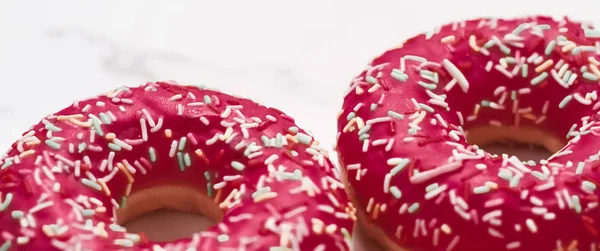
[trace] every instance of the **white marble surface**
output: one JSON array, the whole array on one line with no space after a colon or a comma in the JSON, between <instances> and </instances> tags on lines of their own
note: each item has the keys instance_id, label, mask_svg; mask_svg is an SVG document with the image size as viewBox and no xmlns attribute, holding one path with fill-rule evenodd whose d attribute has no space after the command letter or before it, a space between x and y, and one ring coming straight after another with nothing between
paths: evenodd
<instances>
[{"instance_id":1,"label":"white marble surface","mask_svg":"<svg viewBox=\"0 0 600 251\"><path fill-rule=\"evenodd\" d=\"M355 1L341 0L266 1L262 0L248 1L83 1L38 1L0 0L0 145L9 145L22 132L43 116L68 105L74 100L103 92L120 85L136 85L146 81L171 79L189 83L204 84L255 99L266 104L278 107L296 118L301 125L313 131L326 146L334 145L335 117L340 107L342 94L349 81L376 54L410 36L451 20L482 16L510 16L542 13L557 16L568 15L584 20L599 21L600 0L553 1L507 0L490 2L462 0L445 1L439 0L422 1L384 0Z\"/></svg>"},{"instance_id":2,"label":"white marble surface","mask_svg":"<svg viewBox=\"0 0 600 251\"><path fill-rule=\"evenodd\" d=\"M439 0L417 1L395 0L341 0L265 1L261 0L219 1L108 1L18 1L0 0L0 148L6 147L31 125L44 116L70 104L73 100L100 93L121 85L138 85L146 81L171 79L189 83L204 84L226 91L242 95L281 109L297 119L300 125L313 131L325 146L333 146L335 134L335 118L342 102L342 94L350 79L362 69L371 57L413 35L453 20L482 16L506 17L531 14L566 15L600 24L600 0L505 0L499 1Z\"/></svg>"}]
</instances>

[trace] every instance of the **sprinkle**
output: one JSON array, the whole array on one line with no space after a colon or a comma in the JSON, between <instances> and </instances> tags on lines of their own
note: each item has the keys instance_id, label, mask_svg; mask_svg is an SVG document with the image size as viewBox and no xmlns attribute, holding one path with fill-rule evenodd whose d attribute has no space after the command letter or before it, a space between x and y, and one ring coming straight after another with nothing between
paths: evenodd
<instances>
[{"instance_id":1,"label":"sprinkle","mask_svg":"<svg viewBox=\"0 0 600 251\"><path fill-rule=\"evenodd\" d=\"M542 73L531 80L531 83L532 85L536 85L540 83L548 77L548 73L546 72L544 72Z\"/></svg>"},{"instance_id":2,"label":"sprinkle","mask_svg":"<svg viewBox=\"0 0 600 251\"><path fill-rule=\"evenodd\" d=\"M11 244L12 244L10 240L8 240L4 242L3 245L0 246L0 251L7 251L11 248Z\"/></svg>"},{"instance_id":3,"label":"sprinkle","mask_svg":"<svg viewBox=\"0 0 600 251\"><path fill-rule=\"evenodd\" d=\"M11 203L11 202L13 198L13 194L11 193L7 193L5 197L0 204L0 212L5 211Z\"/></svg>"},{"instance_id":4,"label":"sprinkle","mask_svg":"<svg viewBox=\"0 0 600 251\"><path fill-rule=\"evenodd\" d=\"M408 212L411 213L412 213L416 212L419 208L419 206L420 206L418 202L413 203L408 209Z\"/></svg>"},{"instance_id":5,"label":"sprinkle","mask_svg":"<svg viewBox=\"0 0 600 251\"><path fill-rule=\"evenodd\" d=\"M56 150L59 150L61 148L60 144L52 140L48 139L49 140L45 140L45 144L50 147Z\"/></svg>"},{"instance_id":6,"label":"sprinkle","mask_svg":"<svg viewBox=\"0 0 600 251\"><path fill-rule=\"evenodd\" d=\"M598 76L592 73L588 72L584 72L582 76L584 78L587 80L592 81L597 81L599 80Z\"/></svg>"},{"instance_id":7,"label":"sprinkle","mask_svg":"<svg viewBox=\"0 0 600 251\"><path fill-rule=\"evenodd\" d=\"M243 171L245 169L245 165L237 161L232 161L231 164L231 166L235 169L239 171Z\"/></svg>"},{"instance_id":8,"label":"sprinkle","mask_svg":"<svg viewBox=\"0 0 600 251\"><path fill-rule=\"evenodd\" d=\"M480 187L476 187L473 189L473 193L478 194L482 194L486 193L490 191L490 188L487 186L478 186Z\"/></svg>"},{"instance_id":9,"label":"sprinkle","mask_svg":"<svg viewBox=\"0 0 600 251\"><path fill-rule=\"evenodd\" d=\"M549 42L545 49L545 53L546 55L550 55L551 53L554 49L556 45L556 41L554 40L553 40Z\"/></svg>"},{"instance_id":10,"label":"sprinkle","mask_svg":"<svg viewBox=\"0 0 600 251\"><path fill-rule=\"evenodd\" d=\"M572 95L568 95L564 97L559 104L559 108L561 108L561 109L566 107L569 102L573 99L573 96Z\"/></svg>"},{"instance_id":11,"label":"sprinkle","mask_svg":"<svg viewBox=\"0 0 600 251\"><path fill-rule=\"evenodd\" d=\"M444 67L449 73L458 83L461 88L465 93L467 92L469 88L469 84L467 80L460 70L451 62L447 59L444 59L442 63Z\"/></svg>"},{"instance_id":12,"label":"sprinkle","mask_svg":"<svg viewBox=\"0 0 600 251\"><path fill-rule=\"evenodd\" d=\"M312 137L306 134L302 133L297 133L295 136L296 139L301 143L308 145L311 143L312 139Z\"/></svg>"}]
</instances>

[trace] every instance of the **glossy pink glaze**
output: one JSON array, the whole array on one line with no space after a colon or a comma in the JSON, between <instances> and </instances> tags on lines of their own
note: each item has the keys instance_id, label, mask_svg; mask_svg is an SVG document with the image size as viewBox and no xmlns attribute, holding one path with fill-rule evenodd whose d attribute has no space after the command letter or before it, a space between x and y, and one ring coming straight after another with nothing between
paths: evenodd
<instances>
[{"instance_id":1,"label":"glossy pink glaze","mask_svg":"<svg viewBox=\"0 0 600 251\"><path fill-rule=\"evenodd\" d=\"M0 164L0 250L229 250L349 250L354 216L337 173L328 159L327 154L308 133L296 127L294 120L277 109L264 107L249 100L194 86L182 86L169 82L158 82L132 88L122 87L100 96L78 102L35 125L15 143ZM173 184L195 188L217 201L224 212L224 219L219 224L189 238L167 243L154 243L115 224L115 209L127 204L124 198L144 189Z\"/></svg>"},{"instance_id":2,"label":"glossy pink glaze","mask_svg":"<svg viewBox=\"0 0 600 251\"><path fill-rule=\"evenodd\" d=\"M600 181L598 154L600 147L597 93L599 89L600 32L567 19L557 21L547 17L528 17L516 19L480 19L454 23L412 38L399 47L386 52L374 59L366 70L354 79L345 99L338 123L339 130L337 147L343 168L347 171L349 187L356 195L357 209L365 211L373 222L381 228L392 242L412 250L598 250L600 221L597 186ZM570 140L565 147L547 160L522 162L515 157L493 156L466 143L463 131L486 125L499 126L531 126L543 129L560 138Z\"/></svg>"}]
</instances>

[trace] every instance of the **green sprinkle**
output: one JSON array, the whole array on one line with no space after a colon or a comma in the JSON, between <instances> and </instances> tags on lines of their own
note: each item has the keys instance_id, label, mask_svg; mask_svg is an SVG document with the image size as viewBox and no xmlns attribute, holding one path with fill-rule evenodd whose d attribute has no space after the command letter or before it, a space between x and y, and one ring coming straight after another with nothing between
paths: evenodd
<instances>
[{"instance_id":1,"label":"green sprinkle","mask_svg":"<svg viewBox=\"0 0 600 251\"><path fill-rule=\"evenodd\" d=\"M411 213L412 213L416 212L419 208L419 206L420 206L418 202L413 203L408 209L408 212Z\"/></svg>"},{"instance_id":2,"label":"green sprinkle","mask_svg":"<svg viewBox=\"0 0 600 251\"><path fill-rule=\"evenodd\" d=\"M426 83L422 81L418 81L418 85L426 89L432 90L436 89L437 86L435 84L427 83Z\"/></svg>"},{"instance_id":3,"label":"green sprinkle","mask_svg":"<svg viewBox=\"0 0 600 251\"><path fill-rule=\"evenodd\" d=\"M481 106L485 107L489 107L491 102L487 100L482 100L481 102Z\"/></svg>"},{"instance_id":4,"label":"green sprinkle","mask_svg":"<svg viewBox=\"0 0 600 251\"><path fill-rule=\"evenodd\" d=\"M343 235L345 239L347 239L351 240L352 238L352 236L347 229L342 227L340 230L340 231Z\"/></svg>"},{"instance_id":5,"label":"green sprinkle","mask_svg":"<svg viewBox=\"0 0 600 251\"><path fill-rule=\"evenodd\" d=\"M312 139L313 138L308 135L303 133L297 133L295 136L295 137L299 142L307 145L311 143Z\"/></svg>"},{"instance_id":6,"label":"green sprinkle","mask_svg":"<svg viewBox=\"0 0 600 251\"><path fill-rule=\"evenodd\" d=\"M112 122L111 118L106 114L101 112L100 114L99 112L100 119L101 119L103 123L107 124L111 124Z\"/></svg>"},{"instance_id":7,"label":"green sprinkle","mask_svg":"<svg viewBox=\"0 0 600 251\"><path fill-rule=\"evenodd\" d=\"M122 196L120 204L120 208L125 208L127 200L127 197L126 196Z\"/></svg>"},{"instance_id":8,"label":"green sprinkle","mask_svg":"<svg viewBox=\"0 0 600 251\"><path fill-rule=\"evenodd\" d=\"M557 36L557 39L560 41L565 42L563 41L568 41L568 40L565 36L561 35Z\"/></svg>"},{"instance_id":9,"label":"green sprinkle","mask_svg":"<svg viewBox=\"0 0 600 251\"><path fill-rule=\"evenodd\" d=\"M231 164L231 166L235 169L239 171L243 171L245 169L245 165L237 161L232 161Z\"/></svg>"},{"instance_id":10,"label":"green sprinkle","mask_svg":"<svg viewBox=\"0 0 600 251\"><path fill-rule=\"evenodd\" d=\"M48 139L49 140L45 140L45 144L50 147L54 149L59 150L61 148L60 144L52 140Z\"/></svg>"},{"instance_id":11,"label":"green sprinkle","mask_svg":"<svg viewBox=\"0 0 600 251\"><path fill-rule=\"evenodd\" d=\"M367 82L374 85L375 84L377 84L377 79L371 76L367 76L366 79Z\"/></svg>"},{"instance_id":12,"label":"green sprinkle","mask_svg":"<svg viewBox=\"0 0 600 251\"><path fill-rule=\"evenodd\" d=\"M420 70L420 73L422 76L426 76L433 77L435 73L431 71L427 70Z\"/></svg>"},{"instance_id":13,"label":"green sprinkle","mask_svg":"<svg viewBox=\"0 0 600 251\"><path fill-rule=\"evenodd\" d=\"M179 142L178 150L181 151L183 151L185 147L186 141L187 143L187 139L186 137L182 137Z\"/></svg>"},{"instance_id":14,"label":"green sprinkle","mask_svg":"<svg viewBox=\"0 0 600 251\"><path fill-rule=\"evenodd\" d=\"M205 171L204 174L206 180L209 181L211 180L211 176L209 171Z\"/></svg>"},{"instance_id":15,"label":"green sprinkle","mask_svg":"<svg viewBox=\"0 0 600 251\"><path fill-rule=\"evenodd\" d=\"M428 61L424 58L419 56L411 55L406 55L405 58L409 60L412 60L417 61L421 63L427 62Z\"/></svg>"},{"instance_id":16,"label":"green sprinkle","mask_svg":"<svg viewBox=\"0 0 600 251\"><path fill-rule=\"evenodd\" d=\"M517 187L520 181L521 176L520 175L516 175L512 177L509 183L509 186L512 187Z\"/></svg>"},{"instance_id":17,"label":"green sprinkle","mask_svg":"<svg viewBox=\"0 0 600 251\"><path fill-rule=\"evenodd\" d=\"M413 135L417 133L417 130L415 128L411 128L407 130L407 133L411 135Z\"/></svg>"},{"instance_id":18,"label":"green sprinkle","mask_svg":"<svg viewBox=\"0 0 600 251\"><path fill-rule=\"evenodd\" d=\"M94 215L95 214L95 210L93 209L85 209L83 210L82 211L82 215L86 217L89 217Z\"/></svg>"},{"instance_id":19,"label":"green sprinkle","mask_svg":"<svg viewBox=\"0 0 600 251\"><path fill-rule=\"evenodd\" d=\"M374 103L370 105L370 110L372 111L376 110L377 106L378 105Z\"/></svg>"},{"instance_id":20,"label":"green sprinkle","mask_svg":"<svg viewBox=\"0 0 600 251\"><path fill-rule=\"evenodd\" d=\"M565 96L561 102L559 104L559 108L562 109L567 106L567 104L571 101L573 97L572 95L567 95L569 96Z\"/></svg>"},{"instance_id":21,"label":"green sprinkle","mask_svg":"<svg viewBox=\"0 0 600 251\"><path fill-rule=\"evenodd\" d=\"M566 83L569 79L572 74L572 71L571 70L567 70L562 78L562 81Z\"/></svg>"},{"instance_id":22,"label":"green sprinkle","mask_svg":"<svg viewBox=\"0 0 600 251\"><path fill-rule=\"evenodd\" d=\"M213 192L213 188L211 183L209 182L206 184L207 188L207 194L210 198L212 196Z\"/></svg>"},{"instance_id":23,"label":"green sprinkle","mask_svg":"<svg viewBox=\"0 0 600 251\"><path fill-rule=\"evenodd\" d=\"M367 125L365 126L358 131L358 135L361 135L366 133L370 131L371 127L371 125Z\"/></svg>"},{"instance_id":24,"label":"green sprinkle","mask_svg":"<svg viewBox=\"0 0 600 251\"><path fill-rule=\"evenodd\" d=\"M418 104L419 108L420 108L427 111L427 112L432 113L434 112L434 110L431 106L421 103Z\"/></svg>"},{"instance_id":25,"label":"green sprinkle","mask_svg":"<svg viewBox=\"0 0 600 251\"><path fill-rule=\"evenodd\" d=\"M585 72L587 71L587 66L585 65L580 68L580 72L584 73Z\"/></svg>"},{"instance_id":26,"label":"green sprinkle","mask_svg":"<svg viewBox=\"0 0 600 251\"><path fill-rule=\"evenodd\" d=\"M393 69L391 73L391 76L397 80L401 81L402 82L406 82L404 81L408 80L409 76L403 72L398 69Z\"/></svg>"},{"instance_id":27,"label":"green sprinkle","mask_svg":"<svg viewBox=\"0 0 600 251\"><path fill-rule=\"evenodd\" d=\"M588 72L584 72L582 76L586 79L592 81L597 81L599 79L598 76L592 73Z\"/></svg>"},{"instance_id":28,"label":"green sprinkle","mask_svg":"<svg viewBox=\"0 0 600 251\"><path fill-rule=\"evenodd\" d=\"M573 55L578 55L581 51L582 50L578 47L574 48L571 50L571 52Z\"/></svg>"},{"instance_id":29,"label":"green sprinkle","mask_svg":"<svg viewBox=\"0 0 600 251\"><path fill-rule=\"evenodd\" d=\"M217 239L218 239L219 242L225 242L229 240L229 236L225 234L220 234L222 235L219 235Z\"/></svg>"},{"instance_id":30,"label":"green sprinkle","mask_svg":"<svg viewBox=\"0 0 600 251\"><path fill-rule=\"evenodd\" d=\"M524 23L523 23L518 26L518 27L513 30L512 34L517 35L519 35L522 31L526 29L527 25Z\"/></svg>"},{"instance_id":31,"label":"green sprinkle","mask_svg":"<svg viewBox=\"0 0 600 251\"><path fill-rule=\"evenodd\" d=\"M346 116L348 117L346 117L348 121L352 120L355 116L356 118L356 114L355 112L351 112Z\"/></svg>"},{"instance_id":32,"label":"green sprinkle","mask_svg":"<svg viewBox=\"0 0 600 251\"><path fill-rule=\"evenodd\" d=\"M0 167L0 170L4 169L12 165L13 164L12 160L6 159L4 164Z\"/></svg>"},{"instance_id":33,"label":"green sprinkle","mask_svg":"<svg viewBox=\"0 0 600 251\"><path fill-rule=\"evenodd\" d=\"M184 161L183 158L183 154L180 152L178 152L177 155L178 163L181 171L184 171L185 169Z\"/></svg>"},{"instance_id":34,"label":"green sprinkle","mask_svg":"<svg viewBox=\"0 0 600 251\"><path fill-rule=\"evenodd\" d=\"M78 152L81 153L87 148L87 144L85 143L80 143L78 146Z\"/></svg>"},{"instance_id":35,"label":"green sprinkle","mask_svg":"<svg viewBox=\"0 0 600 251\"><path fill-rule=\"evenodd\" d=\"M575 212L580 213L581 213L582 208L581 205L579 197L576 195L572 195L572 199L573 207L575 211Z\"/></svg>"},{"instance_id":36,"label":"green sprinkle","mask_svg":"<svg viewBox=\"0 0 600 251\"><path fill-rule=\"evenodd\" d=\"M486 42L482 47L487 49L488 48L489 48L495 45L495 42L492 40L490 40Z\"/></svg>"},{"instance_id":37,"label":"green sprinkle","mask_svg":"<svg viewBox=\"0 0 600 251\"><path fill-rule=\"evenodd\" d=\"M536 85L540 83L548 77L548 73L546 72L544 72L542 73L531 80L531 83L532 85Z\"/></svg>"},{"instance_id":38,"label":"green sprinkle","mask_svg":"<svg viewBox=\"0 0 600 251\"><path fill-rule=\"evenodd\" d=\"M119 151L121 150L121 146L117 145L113 143L109 143L108 146L111 150L115 151Z\"/></svg>"},{"instance_id":39,"label":"green sprinkle","mask_svg":"<svg viewBox=\"0 0 600 251\"><path fill-rule=\"evenodd\" d=\"M588 29L587 28L584 32L584 35L589 38L600 38L600 30Z\"/></svg>"},{"instance_id":40,"label":"green sprinkle","mask_svg":"<svg viewBox=\"0 0 600 251\"><path fill-rule=\"evenodd\" d=\"M554 40L553 40L549 42L545 49L545 53L546 55L550 55L551 53L554 49L556 45L556 41Z\"/></svg>"},{"instance_id":41,"label":"green sprinkle","mask_svg":"<svg viewBox=\"0 0 600 251\"><path fill-rule=\"evenodd\" d=\"M596 184L593 183L589 181L586 180L582 182L582 188L593 191L596 189Z\"/></svg>"},{"instance_id":42,"label":"green sprinkle","mask_svg":"<svg viewBox=\"0 0 600 251\"><path fill-rule=\"evenodd\" d=\"M156 162L157 158L157 156L154 148L152 147L150 147L149 150L149 155L150 159L152 162Z\"/></svg>"},{"instance_id":43,"label":"green sprinkle","mask_svg":"<svg viewBox=\"0 0 600 251\"><path fill-rule=\"evenodd\" d=\"M585 163L583 162L579 162L575 173L579 175L582 174L582 173L584 169Z\"/></svg>"},{"instance_id":44,"label":"green sprinkle","mask_svg":"<svg viewBox=\"0 0 600 251\"><path fill-rule=\"evenodd\" d=\"M528 64L523 64L521 69L522 77L525 78L528 76Z\"/></svg>"},{"instance_id":45,"label":"green sprinkle","mask_svg":"<svg viewBox=\"0 0 600 251\"><path fill-rule=\"evenodd\" d=\"M296 150L291 150L290 153L292 156L297 157L299 155L298 152L294 151Z\"/></svg>"},{"instance_id":46,"label":"green sprinkle","mask_svg":"<svg viewBox=\"0 0 600 251\"><path fill-rule=\"evenodd\" d=\"M15 219L19 219L23 217L24 215L23 211L17 210L15 210L11 212L11 216Z\"/></svg>"},{"instance_id":47,"label":"green sprinkle","mask_svg":"<svg viewBox=\"0 0 600 251\"><path fill-rule=\"evenodd\" d=\"M540 25L536 25L536 28L544 30L546 29L550 29L551 27L550 25L546 24L538 24Z\"/></svg>"},{"instance_id":48,"label":"green sprinkle","mask_svg":"<svg viewBox=\"0 0 600 251\"><path fill-rule=\"evenodd\" d=\"M295 126L291 126L293 127L288 128L288 130L295 133L299 132L299 128Z\"/></svg>"},{"instance_id":49,"label":"green sprinkle","mask_svg":"<svg viewBox=\"0 0 600 251\"><path fill-rule=\"evenodd\" d=\"M505 45L503 44L499 44L499 46L498 44L499 48L504 54L509 55L511 53L511 49Z\"/></svg>"},{"instance_id":50,"label":"green sprinkle","mask_svg":"<svg viewBox=\"0 0 600 251\"><path fill-rule=\"evenodd\" d=\"M439 187L438 183L433 183L429 185L425 188L426 192L429 192L437 188L438 187Z\"/></svg>"},{"instance_id":51,"label":"green sprinkle","mask_svg":"<svg viewBox=\"0 0 600 251\"><path fill-rule=\"evenodd\" d=\"M0 251L8 251L10 249L11 245L12 244L10 240L7 240L7 242L6 240L2 246L0 246Z\"/></svg>"},{"instance_id":52,"label":"green sprinkle","mask_svg":"<svg viewBox=\"0 0 600 251\"><path fill-rule=\"evenodd\" d=\"M126 232L126 228L123 227L119 225L115 224L110 224L109 227L112 231L119 232Z\"/></svg>"},{"instance_id":53,"label":"green sprinkle","mask_svg":"<svg viewBox=\"0 0 600 251\"><path fill-rule=\"evenodd\" d=\"M101 126L101 122L97 117L90 114L90 118L92 126L95 132L100 136L104 136L104 132L102 130Z\"/></svg>"},{"instance_id":54,"label":"green sprinkle","mask_svg":"<svg viewBox=\"0 0 600 251\"><path fill-rule=\"evenodd\" d=\"M191 165L191 158L189 154L190 153L185 153L184 156L184 162L186 167L190 167Z\"/></svg>"},{"instance_id":55,"label":"green sprinkle","mask_svg":"<svg viewBox=\"0 0 600 251\"><path fill-rule=\"evenodd\" d=\"M511 98L512 100L516 100L517 99L517 95L516 91L511 91Z\"/></svg>"},{"instance_id":56,"label":"green sprinkle","mask_svg":"<svg viewBox=\"0 0 600 251\"><path fill-rule=\"evenodd\" d=\"M491 189L487 186L478 186L480 187L476 187L473 189L473 193L478 194L484 194L489 192L490 190Z\"/></svg>"},{"instance_id":57,"label":"green sprinkle","mask_svg":"<svg viewBox=\"0 0 600 251\"><path fill-rule=\"evenodd\" d=\"M84 177L81 181L83 184L89 187L98 191L101 191L102 189L102 187L98 184L95 182L85 178Z\"/></svg>"},{"instance_id":58,"label":"green sprinkle","mask_svg":"<svg viewBox=\"0 0 600 251\"><path fill-rule=\"evenodd\" d=\"M359 140L362 141L363 141L368 138L369 138L369 134L363 134L359 136Z\"/></svg>"},{"instance_id":59,"label":"green sprinkle","mask_svg":"<svg viewBox=\"0 0 600 251\"><path fill-rule=\"evenodd\" d=\"M394 176L403 170L410 162L410 160L408 159L402 159L400 163L395 166L391 171L390 169L390 173L393 177Z\"/></svg>"},{"instance_id":60,"label":"green sprinkle","mask_svg":"<svg viewBox=\"0 0 600 251\"><path fill-rule=\"evenodd\" d=\"M542 180L542 181L547 179L547 176L544 174L538 171L535 171L531 172L531 175L541 180Z\"/></svg>"},{"instance_id":61,"label":"green sprinkle","mask_svg":"<svg viewBox=\"0 0 600 251\"><path fill-rule=\"evenodd\" d=\"M499 177L505 180L511 180L512 176L512 173L509 171L505 169L503 169L498 172L498 177Z\"/></svg>"},{"instance_id":62,"label":"green sprinkle","mask_svg":"<svg viewBox=\"0 0 600 251\"><path fill-rule=\"evenodd\" d=\"M49 122L48 122L46 123L45 124L45 129L48 130L49 130L53 132L60 132L62 129Z\"/></svg>"},{"instance_id":63,"label":"green sprinkle","mask_svg":"<svg viewBox=\"0 0 600 251\"><path fill-rule=\"evenodd\" d=\"M506 57L503 59L505 59L507 63L513 64L516 63L516 59L513 57Z\"/></svg>"},{"instance_id":64,"label":"green sprinkle","mask_svg":"<svg viewBox=\"0 0 600 251\"><path fill-rule=\"evenodd\" d=\"M390 117L395 118L401 120L405 119L404 118L404 115L398 113L394 111L391 110L387 112L387 115Z\"/></svg>"},{"instance_id":65,"label":"green sprinkle","mask_svg":"<svg viewBox=\"0 0 600 251\"><path fill-rule=\"evenodd\" d=\"M391 186L390 189L391 194L397 199L400 199L402 195L401 191L395 186Z\"/></svg>"},{"instance_id":66,"label":"green sprinkle","mask_svg":"<svg viewBox=\"0 0 600 251\"><path fill-rule=\"evenodd\" d=\"M203 98L203 102L206 104L211 104L212 102L211 98L207 95L204 95Z\"/></svg>"}]
</instances>

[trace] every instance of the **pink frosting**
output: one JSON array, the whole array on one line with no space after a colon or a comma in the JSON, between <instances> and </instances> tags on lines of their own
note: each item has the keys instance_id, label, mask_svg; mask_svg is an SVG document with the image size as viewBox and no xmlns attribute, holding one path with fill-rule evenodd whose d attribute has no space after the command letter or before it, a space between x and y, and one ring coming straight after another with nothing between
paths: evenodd
<instances>
[{"instance_id":1,"label":"pink frosting","mask_svg":"<svg viewBox=\"0 0 600 251\"><path fill-rule=\"evenodd\" d=\"M343 109L338 121L339 136L337 146L343 168L347 171L349 184L356 197L356 207L369 215L369 220L381 228L393 242L411 250L597 250L599 242L600 213L598 206L600 132L597 111L600 105L597 95L600 88L600 32L587 24L539 16L515 19L478 19L450 24L412 38L399 47L386 52L374 59L366 70L354 79L344 101ZM538 162L518 159L507 155L495 156L465 142L464 130L486 125L510 127L531 126L546 130L554 136L568 140L568 144L550 158Z\"/></svg>"},{"instance_id":2,"label":"pink frosting","mask_svg":"<svg viewBox=\"0 0 600 251\"><path fill-rule=\"evenodd\" d=\"M350 250L350 237L355 217L337 173L328 159L327 154L309 134L296 126L293 119L276 109L264 107L249 100L194 86L181 86L174 83L158 82L132 88L122 87L100 96L81 101L41 121L22 136L0 162L0 250L194 250ZM127 206L126 197L147 188L154 188L165 184L192 187L215 199L225 213L223 221L203 232L169 243L148 241L143 235L132 233L115 224L116 209Z\"/></svg>"}]
</instances>

